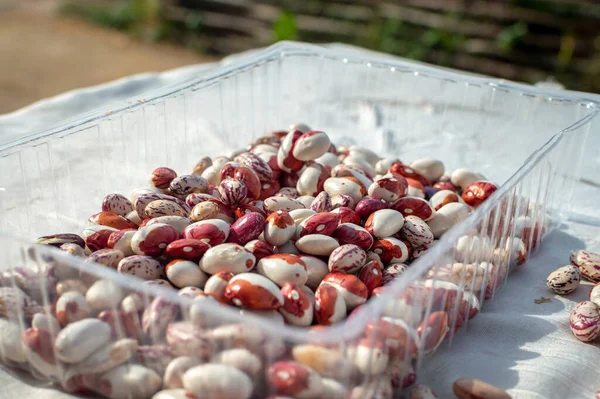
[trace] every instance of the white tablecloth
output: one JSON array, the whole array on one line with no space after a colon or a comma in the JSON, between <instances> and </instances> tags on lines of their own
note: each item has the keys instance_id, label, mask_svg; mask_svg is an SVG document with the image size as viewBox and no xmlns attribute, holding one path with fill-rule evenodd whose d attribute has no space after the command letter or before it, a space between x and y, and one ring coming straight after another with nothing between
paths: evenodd
<instances>
[{"instance_id":1,"label":"white tablecloth","mask_svg":"<svg viewBox=\"0 0 600 399\"><path fill-rule=\"evenodd\" d=\"M545 278L554 269L568 263L570 251L579 248L587 248L600 251L600 226L570 221L549 235L538 253L523 266L512 273L505 287L498 292L495 299L485 304L483 312L470 323L467 329L458 334L450 346L443 347L427 360L419 375L419 382L431 385L441 398L452 397L451 382L460 377L475 377L506 389L514 398L594 398L593 393L600 388L600 345L579 343L570 333L568 320L570 310L587 296L590 284L586 283L574 293L565 297L554 296L545 286ZM0 117L0 146L25 134L42 130L109 103L119 102L156 88L190 79L219 64L206 64L182 68L164 73L137 75L99 86L77 90L32 105L14 113ZM49 389L25 376L0 371L0 398L49 398L54 399L72 397L58 391ZM583 204L583 216L595 216L597 222L599 215L589 215L589 209L599 208L600 188L580 183L577 187L577 204ZM600 176L597 157L589 166L586 176ZM589 145L600 150L600 133L592 131ZM552 298L552 302L537 304L533 301L543 296ZM344 47L348 51L358 50Z\"/></svg>"}]
</instances>

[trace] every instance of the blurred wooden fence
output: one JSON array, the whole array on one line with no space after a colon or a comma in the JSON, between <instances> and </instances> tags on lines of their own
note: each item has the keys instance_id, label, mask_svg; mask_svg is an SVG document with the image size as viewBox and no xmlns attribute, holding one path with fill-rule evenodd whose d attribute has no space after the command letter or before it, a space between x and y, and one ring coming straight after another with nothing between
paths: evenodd
<instances>
[{"instance_id":1,"label":"blurred wooden fence","mask_svg":"<svg viewBox=\"0 0 600 399\"><path fill-rule=\"evenodd\" d=\"M206 51L225 54L270 44L281 38L317 42L345 42L433 63L521 81L534 82L553 76L570 88L600 92L600 1L585 0L305 0L170 0L163 3L162 14L171 24L172 33L179 41Z\"/></svg>"}]
</instances>

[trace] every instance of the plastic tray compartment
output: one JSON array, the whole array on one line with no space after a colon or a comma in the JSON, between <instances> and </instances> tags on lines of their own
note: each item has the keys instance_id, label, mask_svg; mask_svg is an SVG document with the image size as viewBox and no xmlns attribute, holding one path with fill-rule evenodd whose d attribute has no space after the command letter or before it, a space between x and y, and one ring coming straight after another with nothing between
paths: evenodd
<instances>
[{"instance_id":1,"label":"plastic tray compartment","mask_svg":"<svg viewBox=\"0 0 600 399\"><path fill-rule=\"evenodd\" d=\"M388 397L410 383L421 361L468 322L485 300L491 298L514 264L523 262L538 246L538 242L566 213L588 134L600 130L596 104L564 91L558 96L527 86L477 78L400 61L367 59L314 46L284 43L229 66L217 69L193 82L151 94L120 109L106 109L53 130L30 136L0 149L0 264L2 268L0 311L3 324L0 345L3 362L74 391L90 388L109 394L98 379L78 376L78 367L55 360L51 333L30 332L32 313L53 311L57 270L82 274L87 280L110 279L128 291L138 293L144 308L114 322L116 335L135 335L140 346L128 363L145 365L161 376L172 357L183 355L197 356L203 362L216 361L218 352L230 348L247 348L260 359L259 371L251 375L255 398L277 393L298 397L333 397L335 389L351 391L355 397ZM158 166L169 166L184 174L202 157L220 155L246 145L251 139L299 121L329 133L335 144L366 146L381 154L396 155L406 162L425 156L441 158L449 171L459 167L471 168L503 186L465 221L453 228L424 256L413 262L405 273L342 324L310 331L279 325L223 305L195 305L195 327L185 330L185 343L164 333L169 322L189 321L191 300L163 287L146 284L102 266L88 263L49 247L32 244L37 236L62 232L80 232L90 214L98 212L104 195L115 192L126 194L145 184L148 172ZM309 380L286 362L295 359L312 366ZM44 351L45 359L26 345L20 350L21 332L29 345ZM138 386L152 387L158 377L153 374ZM158 308L164 309L157 321L149 322ZM136 397L150 397L142 389ZM128 370L121 368L112 378Z\"/></svg>"}]
</instances>

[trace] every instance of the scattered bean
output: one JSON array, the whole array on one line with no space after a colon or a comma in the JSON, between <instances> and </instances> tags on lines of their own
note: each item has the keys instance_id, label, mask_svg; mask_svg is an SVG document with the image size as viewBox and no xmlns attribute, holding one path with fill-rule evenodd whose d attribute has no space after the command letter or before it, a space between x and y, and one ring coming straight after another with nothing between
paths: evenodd
<instances>
[{"instance_id":1,"label":"scattered bean","mask_svg":"<svg viewBox=\"0 0 600 399\"><path fill-rule=\"evenodd\" d=\"M476 379L468 378L460 378L453 383L452 388L454 393L458 399L511 399L510 395L501 389L492 385Z\"/></svg>"},{"instance_id":2,"label":"scattered bean","mask_svg":"<svg viewBox=\"0 0 600 399\"><path fill-rule=\"evenodd\" d=\"M578 268L569 264L568 266L564 266L556 270L549 275L546 281L547 286L557 294L564 295L571 293L579 286L580 276L580 272Z\"/></svg>"},{"instance_id":3,"label":"scattered bean","mask_svg":"<svg viewBox=\"0 0 600 399\"><path fill-rule=\"evenodd\" d=\"M600 282L600 254L594 253L589 251L581 250L573 251L570 257L571 264L579 268L582 276L587 279L595 283Z\"/></svg>"},{"instance_id":4,"label":"scattered bean","mask_svg":"<svg viewBox=\"0 0 600 399\"><path fill-rule=\"evenodd\" d=\"M570 328L576 338L584 342L594 341L600 332L600 311L597 305L590 301L585 301L578 304L573 310L570 315Z\"/></svg>"}]
</instances>

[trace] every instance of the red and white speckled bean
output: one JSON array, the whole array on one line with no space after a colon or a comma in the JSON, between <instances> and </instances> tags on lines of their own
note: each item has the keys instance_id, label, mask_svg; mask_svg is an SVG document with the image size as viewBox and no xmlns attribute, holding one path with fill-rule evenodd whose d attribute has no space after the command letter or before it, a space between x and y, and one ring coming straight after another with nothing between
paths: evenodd
<instances>
[{"instance_id":1,"label":"red and white speckled bean","mask_svg":"<svg viewBox=\"0 0 600 399\"><path fill-rule=\"evenodd\" d=\"M404 224L404 216L398 211L391 209L382 209L371 214L365 223L365 229L374 236L378 238L390 237L400 231Z\"/></svg>"},{"instance_id":2,"label":"red and white speckled bean","mask_svg":"<svg viewBox=\"0 0 600 399\"><path fill-rule=\"evenodd\" d=\"M408 270L408 266L402 263L394 263L383 269L382 276L382 285L387 285L402 274L407 270Z\"/></svg>"},{"instance_id":3,"label":"red and white speckled bean","mask_svg":"<svg viewBox=\"0 0 600 399\"><path fill-rule=\"evenodd\" d=\"M101 264L114 269L116 268L121 260L125 258L124 253L116 249L105 248L96 251L92 253L86 258L86 262L93 262Z\"/></svg>"},{"instance_id":4,"label":"red and white speckled bean","mask_svg":"<svg viewBox=\"0 0 600 399\"><path fill-rule=\"evenodd\" d=\"M146 226L158 223L166 224L171 226L177 230L181 234L185 229L185 228L191 224L191 220L188 217L170 215L168 216L161 216L154 218L150 220L145 224Z\"/></svg>"},{"instance_id":5,"label":"red and white speckled bean","mask_svg":"<svg viewBox=\"0 0 600 399\"><path fill-rule=\"evenodd\" d=\"M249 212L240 217L231 225L229 235L227 241L231 243L236 243L242 245L259 237L263 232L265 224L265 218L260 212Z\"/></svg>"},{"instance_id":6,"label":"red and white speckled bean","mask_svg":"<svg viewBox=\"0 0 600 399\"><path fill-rule=\"evenodd\" d=\"M308 277L305 285L314 290L315 290L323 279L329 272L329 270L326 262L317 257L308 255L299 255L300 258L304 263L306 265Z\"/></svg>"},{"instance_id":7,"label":"red and white speckled bean","mask_svg":"<svg viewBox=\"0 0 600 399\"><path fill-rule=\"evenodd\" d=\"M185 199L188 194L195 193L204 193L208 188L208 181L199 175L193 174L191 175L182 175L175 178L170 182L168 189L170 193L180 198Z\"/></svg>"},{"instance_id":8,"label":"red and white speckled bean","mask_svg":"<svg viewBox=\"0 0 600 399\"><path fill-rule=\"evenodd\" d=\"M111 212L121 216L125 216L129 213L135 209L131 201L124 196L120 194L109 194L103 199L102 206L102 212Z\"/></svg>"},{"instance_id":9,"label":"red and white speckled bean","mask_svg":"<svg viewBox=\"0 0 600 399\"><path fill-rule=\"evenodd\" d=\"M267 217L265 226L264 227L264 238L271 246L280 246L284 244L292 238L296 231L296 226L294 220L286 210L279 210L274 212L273 212Z\"/></svg>"},{"instance_id":10,"label":"red and white speckled bean","mask_svg":"<svg viewBox=\"0 0 600 399\"><path fill-rule=\"evenodd\" d=\"M281 293L284 299L284 306L278 310L283 316L288 324L299 326L309 326L312 324L314 311L313 306L314 299L304 291L297 284L287 283L281 287Z\"/></svg>"},{"instance_id":11,"label":"red and white speckled bean","mask_svg":"<svg viewBox=\"0 0 600 399\"><path fill-rule=\"evenodd\" d=\"M205 253L200 262L200 268L205 272L211 275L224 271L236 274L245 273L253 269L256 263L256 259L252 253L239 244L227 243L214 246Z\"/></svg>"},{"instance_id":12,"label":"red and white speckled bean","mask_svg":"<svg viewBox=\"0 0 600 399\"><path fill-rule=\"evenodd\" d=\"M345 206L341 206L331 211L331 212L339 215L339 219L340 223L347 223L360 224L361 220L360 216L353 210Z\"/></svg>"},{"instance_id":13,"label":"red and white speckled bean","mask_svg":"<svg viewBox=\"0 0 600 399\"><path fill-rule=\"evenodd\" d=\"M209 277L204 286L204 293L211 295L215 298L220 301L225 301L224 293L228 283L234 277L234 273L224 271L223 272L219 272Z\"/></svg>"},{"instance_id":14,"label":"red and white speckled bean","mask_svg":"<svg viewBox=\"0 0 600 399\"><path fill-rule=\"evenodd\" d=\"M311 216L315 214L316 214L316 212L310 209L296 209L291 211L290 210L289 214L292 218L297 227L302 221Z\"/></svg>"},{"instance_id":15,"label":"red and white speckled bean","mask_svg":"<svg viewBox=\"0 0 600 399\"><path fill-rule=\"evenodd\" d=\"M109 342L111 334L110 326L106 323L100 320L91 318L81 320L71 323L62 330L57 336L54 345L56 358L66 363L78 363L85 359L94 352L101 348ZM89 338L93 336L94 340Z\"/></svg>"},{"instance_id":16,"label":"red and white speckled bean","mask_svg":"<svg viewBox=\"0 0 600 399\"><path fill-rule=\"evenodd\" d=\"M151 280L161 278L164 274L164 266L157 260L149 256L135 255L123 259L120 261L117 269L119 273L128 274L146 280Z\"/></svg>"},{"instance_id":17,"label":"red and white speckled bean","mask_svg":"<svg viewBox=\"0 0 600 399\"><path fill-rule=\"evenodd\" d=\"M179 239L169 243L165 250L165 255L171 258L178 259L183 259L195 261L198 261L202 256L210 247L210 245L201 240L193 239Z\"/></svg>"},{"instance_id":18,"label":"red and white speckled bean","mask_svg":"<svg viewBox=\"0 0 600 399\"><path fill-rule=\"evenodd\" d=\"M247 189L245 185L242 181L230 178L228 178L220 183L218 190L220 194L220 198L223 203L228 206L236 206L241 203L246 199L247 195Z\"/></svg>"},{"instance_id":19,"label":"red and white speckled bean","mask_svg":"<svg viewBox=\"0 0 600 399\"><path fill-rule=\"evenodd\" d=\"M182 217L187 216L187 212L178 204L169 200L156 200L151 202L144 208L144 212L147 218L155 218L163 216L178 216ZM126 226L121 228L127 228Z\"/></svg>"},{"instance_id":20,"label":"red and white speckled bean","mask_svg":"<svg viewBox=\"0 0 600 399\"><path fill-rule=\"evenodd\" d=\"M356 205L356 201L349 195L343 194L338 194L340 195L336 195L332 196L332 203L334 210L341 207L345 207L350 209L354 209Z\"/></svg>"},{"instance_id":21,"label":"red and white speckled bean","mask_svg":"<svg viewBox=\"0 0 600 399\"><path fill-rule=\"evenodd\" d=\"M299 285L304 285L308 278L308 274L306 265L298 255L281 253L265 257L258 262L256 270L257 272L266 277L281 287L288 283Z\"/></svg>"},{"instance_id":22,"label":"red and white speckled bean","mask_svg":"<svg viewBox=\"0 0 600 399\"><path fill-rule=\"evenodd\" d=\"M587 279L593 282L600 282L600 254L599 254L584 250L576 250L571 253L570 258L570 263L579 268L582 276Z\"/></svg>"},{"instance_id":23,"label":"red and white speckled bean","mask_svg":"<svg viewBox=\"0 0 600 399\"><path fill-rule=\"evenodd\" d=\"M390 355L402 359L411 358L417 353L419 346L419 339L416 331L412 328L403 320L398 318L384 317L368 323L365 329L365 335L367 339L383 340L388 350Z\"/></svg>"},{"instance_id":24,"label":"red and white speckled bean","mask_svg":"<svg viewBox=\"0 0 600 399\"><path fill-rule=\"evenodd\" d=\"M357 345L351 346L348 350L348 357L352 359L355 365L364 373L368 375L379 375L385 371L389 362L389 356L386 352L383 342L378 340L374 341L368 338L366 338L359 341Z\"/></svg>"},{"instance_id":25,"label":"red and white speckled bean","mask_svg":"<svg viewBox=\"0 0 600 399\"><path fill-rule=\"evenodd\" d=\"M438 210L433 218L427 221L430 228L435 238L439 238L444 233L456 224L463 221L469 216L470 210L469 206L461 203L449 203Z\"/></svg>"},{"instance_id":26,"label":"red and white speckled bean","mask_svg":"<svg viewBox=\"0 0 600 399\"><path fill-rule=\"evenodd\" d=\"M323 212L321 213L317 213L308 217L301 222L298 227L298 238L311 234L320 234L330 236L336 229L338 225L338 215L330 212Z\"/></svg>"},{"instance_id":27,"label":"red and white speckled bean","mask_svg":"<svg viewBox=\"0 0 600 399\"><path fill-rule=\"evenodd\" d=\"M391 237L387 237L376 240L370 250L379 256L381 261L385 266L394 263L403 263L407 261L411 255L412 249L411 244L406 241L401 240Z\"/></svg>"},{"instance_id":28,"label":"red and white speckled bean","mask_svg":"<svg viewBox=\"0 0 600 399\"><path fill-rule=\"evenodd\" d=\"M267 256L271 255L275 253L273 246L269 244L264 241L257 240L253 240L247 243L243 246L254 255L257 261Z\"/></svg>"},{"instance_id":29,"label":"red and white speckled bean","mask_svg":"<svg viewBox=\"0 0 600 399\"><path fill-rule=\"evenodd\" d=\"M445 169L443 162L439 160L430 158L424 158L413 161L410 165L411 167L424 176L430 181L437 181L444 175Z\"/></svg>"},{"instance_id":30,"label":"red and white speckled bean","mask_svg":"<svg viewBox=\"0 0 600 399\"><path fill-rule=\"evenodd\" d=\"M590 290L589 296L589 300L598 306L600 306L600 283L596 283Z\"/></svg>"},{"instance_id":31,"label":"red and white speckled bean","mask_svg":"<svg viewBox=\"0 0 600 399\"><path fill-rule=\"evenodd\" d=\"M191 399L249 399L253 391L253 384L251 379L243 372L234 367L222 364L205 364L193 367L186 371L182 379L184 387L186 391L186 396Z\"/></svg>"},{"instance_id":32,"label":"red and white speckled bean","mask_svg":"<svg viewBox=\"0 0 600 399\"><path fill-rule=\"evenodd\" d=\"M368 187L368 193L372 198L384 200L385 202L392 203L408 194L408 183L405 178L398 175L395 177L384 177L377 180Z\"/></svg>"},{"instance_id":33,"label":"red and white speckled bean","mask_svg":"<svg viewBox=\"0 0 600 399\"><path fill-rule=\"evenodd\" d=\"M145 209L151 202L159 200L169 201L174 203L180 206L185 212L187 216L191 209L186 202L178 198L163 194L157 193L147 193L141 195L136 199L135 204L135 208L141 220L148 218L148 216L145 212Z\"/></svg>"},{"instance_id":34,"label":"red and white speckled bean","mask_svg":"<svg viewBox=\"0 0 600 399\"><path fill-rule=\"evenodd\" d=\"M255 378L262 369L263 365L259 357L245 348L235 348L222 351L213 358L213 362L234 367L239 370L242 371L251 377Z\"/></svg>"},{"instance_id":35,"label":"red and white speckled bean","mask_svg":"<svg viewBox=\"0 0 600 399\"><path fill-rule=\"evenodd\" d=\"M338 225L334 233L333 232L333 237L337 239L341 245L352 244L356 245L365 251L369 249L372 245L374 241L372 235L364 228L356 224L350 223L343 223Z\"/></svg>"},{"instance_id":36,"label":"red and white speckled bean","mask_svg":"<svg viewBox=\"0 0 600 399\"><path fill-rule=\"evenodd\" d=\"M330 212L333 208L331 198L327 192L321 191L316 197L310 205L310 208L316 212Z\"/></svg>"},{"instance_id":37,"label":"red and white speckled bean","mask_svg":"<svg viewBox=\"0 0 600 399\"><path fill-rule=\"evenodd\" d=\"M260 181L264 183L267 182L271 182L273 179L273 172L269 165L261 158L254 154L249 152L245 152L235 157L234 161L238 162L242 165L247 167L253 170L258 176Z\"/></svg>"},{"instance_id":38,"label":"red and white speckled bean","mask_svg":"<svg viewBox=\"0 0 600 399\"><path fill-rule=\"evenodd\" d=\"M300 399L320 398L324 388L321 376L310 368L298 362L292 361L279 361L270 365L266 373L267 384L279 395L285 395Z\"/></svg>"},{"instance_id":39,"label":"red and white speckled bean","mask_svg":"<svg viewBox=\"0 0 600 399\"><path fill-rule=\"evenodd\" d=\"M121 251L124 256L130 256L136 254L131 247L131 241L136 231L132 229L126 229L113 232L109 235L107 243L108 248L110 248Z\"/></svg>"},{"instance_id":40,"label":"red and white speckled bean","mask_svg":"<svg viewBox=\"0 0 600 399\"><path fill-rule=\"evenodd\" d=\"M328 265L330 272L354 273L360 269L364 264L366 260L366 252L358 246L353 244L345 244L334 250L330 255Z\"/></svg>"},{"instance_id":41,"label":"red and white speckled bean","mask_svg":"<svg viewBox=\"0 0 600 399\"><path fill-rule=\"evenodd\" d=\"M406 216L403 226L400 232L401 236L407 240L414 247L421 247L429 245L433 242L434 238L433 234L427 223L417 216Z\"/></svg>"},{"instance_id":42,"label":"red and white speckled bean","mask_svg":"<svg viewBox=\"0 0 600 399\"><path fill-rule=\"evenodd\" d=\"M437 211L444 206L450 203L456 202L460 202L458 194L456 192L449 190L440 190L432 196L429 200L429 202L432 208Z\"/></svg>"},{"instance_id":43,"label":"red and white speckled bean","mask_svg":"<svg viewBox=\"0 0 600 399\"><path fill-rule=\"evenodd\" d=\"M305 208L302 203L295 199L284 197L275 196L264 199L264 205L265 209L269 212L274 212L278 210L283 210L289 212L296 209L303 209Z\"/></svg>"},{"instance_id":44,"label":"red and white speckled bean","mask_svg":"<svg viewBox=\"0 0 600 399\"><path fill-rule=\"evenodd\" d=\"M201 359L207 359L214 350L212 342L206 333L194 323L190 321L172 322L167 326L165 336L171 353L177 356L182 356L192 354Z\"/></svg>"},{"instance_id":45,"label":"red and white speckled bean","mask_svg":"<svg viewBox=\"0 0 600 399\"><path fill-rule=\"evenodd\" d=\"M225 291L225 297L235 305L240 307L257 310L276 310L282 307L284 303L284 299L278 287L270 280L262 275L250 273L243 273L235 276L230 280Z\"/></svg>"},{"instance_id":46,"label":"red and white speckled bean","mask_svg":"<svg viewBox=\"0 0 600 399\"><path fill-rule=\"evenodd\" d=\"M461 168L455 170L451 173L450 180L453 185L462 189L465 189L469 185L482 178L480 175L468 169Z\"/></svg>"},{"instance_id":47,"label":"red and white speckled bean","mask_svg":"<svg viewBox=\"0 0 600 399\"><path fill-rule=\"evenodd\" d=\"M424 199L412 196L408 196L401 198L392 204L391 204L390 208L398 211L404 216L415 216L419 217L425 221L432 219L435 215L435 211L429 203Z\"/></svg>"},{"instance_id":48,"label":"red and white speckled bean","mask_svg":"<svg viewBox=\"0 0 600 399\"><path fill-rule=\"evenodd\" d=\"M329 236L324 235L320 234L310 234L302 237L298 239L295 243L296 248L304 253L311 255L322 256L327 256L331 254L335 250L339 247L339 243L336 239Z\"/></svg>"},{"instance_id":49,"label":"red and white speckled bean","mask_svg":"<svg viewBox=\"0 0 600 399\"><path fill-rule=\"evenodd\" d=\"M63 326L86 318L91 314L91 309L85 298L80 292L75 291L71 291L65 293L59 297L56 303L56 316L59 322Z\"/></svg>"},{"instance_id":50,"label":"red and white speckled bean","mask_svg":"<svg viewBox=\"0 0 600 399\"><path fill-rule=\"evenodd\" d=\"M205 272L200 269L198 263L189 260L181 259L177 259L172 261L165 266L165 273L167 278L174 286L179 287L194 286L202 288L206 282L208 278Z\"/></svg>"},{"instance_id":51,"label":"red and white speckled bean","mask_svg":"<svg viewBox=\"0 0 600 399\"><path fill-rule=\"evenodd\" d=\"M184 237L188 239L195 239L203 241L211 246L215 246L224 242L228 238L230 230L230 224L220 219L210 219L193 223L184 230Z\"/></svg>"},{"instance_id":52,"label":"red and white speckled bean","mask_svg":"<svg viewBox=\"0 0 600 399\"><path fill-rule=\"evenodd\" d=\"M480 180L472 183L463 189L462 196L462 200L467 204L476 208L489 198L498 188L495 184L488 181Z\"/></svg>"},{"instance_id":53,"label":"red and white speckled bean","mask_svg":"<svg viewBox=\"0 0 600 399\"><path fill-rule=\"evenodd\" d=\"M597 305L590 301L585 301L578 304L573 310L570 315L570 328L576 338L584 342L589 342L596 339L600 332L600 311Z\"/></svg>"},{"instance_id":54,"label":"red and white speckled bean","mask_svg":"<svg viewBox=\"0 0 600 399\"><path fill-rule=\"evenodd\" d=\"M153 342L161 342L168 326L175 318L178 312L178 305L171 302L167 298L156 297L144 311L142 317L142 331L151 338Z\"/></svg>"},{"instance_id":55,"label":"red and white speckled bean","mask_svg":"<svg viewBox=\"0 0 600 399\"><path fill-rule=\"evenodd\" d=\"M303 134L295 140L292 151L292 155L297 159L301 161L310 161L318 158L322 155L326 153L330 145L330 141L328 135L321 131L310 131Z\"/></svg>"},{"instance_id":56,"label":"red and white speckled bean","mask_svg":"<svg viewBox=\"0 0 600 399\"><path fill-rule=\"evenodd\" d=\"M95 311L99 311L117 308L125 295L123 289L114 281L106 279L102 279L97 281L89 287L86 293L85 298L88 305Z\"/></svg>"},{"instance_id":57,"label":"red and white speckled bean","mask_svg":"<svg viewBox=\"0 0 600 399\"><path fill-rule=\"evenodd\" d=\"M383 267L380 261L376 260L371 260L366 263L361 269L358 277L363 283L367 289L369 296L373 290L383 284Z\"/></svg>"},{"instance_id":58,"label":"red and white speckled bean","mask_svg":"<svg viewBox=\"0 0 600 399\"><path fill-rule=\"evenodd\" d=\"M314 316L317 323L323 325L329 325L341 321L346 317L347 311L346 301L338 290L333 286L326 284L320 284L316 290L315 293Z\"/></svg>"},{"instance_id":59,"label":"red and white speckled bean","mask_svg":"<svg viewBox=\"0 0 600 399\"><path fill-rule=\"evenodd\" d=\"M183 385L182 378L185 372L191 368L200 364L201 364L201 359L188 356L180 356L171 361L166 368L163 377L163 386L171 390L180 389L182 393L181 399L186 399L185 394L185 390L181 389ZM169 399L178 399L180 398L175 396L173 397L169 397ZM160 397L161 393L157 394L152 398Z\"/></svg>"},{"instance_id":60,"label":"red and white speckled bean","mask_svg":"<svg viewBox=\"0 0 600 399\"><path fill-rule=\"evenodd\" d=\"M345 300L347 309L351 310L358 306L363 304L366 302L368 295L368 291L366 286L356 275L336 272L330 273L324 277L322 284L328 284L336 288Z\"/></svg>"},{"instance_id":61,"label":"red and white speckled bean","mask_svg":"<svg viewBox=\"0 0 600 399\"><path fill-rule=\"evenodd\" d=\"M140 228L132 237L131 242L131 247L134 252L139 255L155 256L159 256L163 254L168 244L178 239L180 235L176 229L169 225L158 223Z\"/></svg>"},{"instance_id":62,"label":"red and white speckled bean","mask_svg":"<svg viewBox=\"0 0 600 399\"><path fill-rule=\"evenodd\" d=\"M301 161L294 157L292 151L295 143L303 133L298 130L291 130L283 139L277 155L277 164L280 170L288 173L297 171L301 169L303 165L303 161Z\"/></svg>"}]
</instances>

